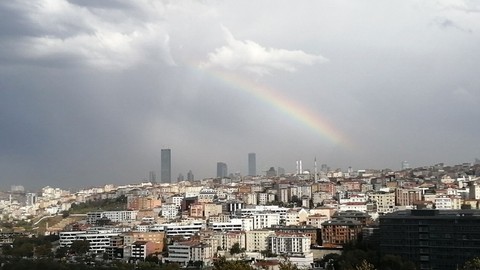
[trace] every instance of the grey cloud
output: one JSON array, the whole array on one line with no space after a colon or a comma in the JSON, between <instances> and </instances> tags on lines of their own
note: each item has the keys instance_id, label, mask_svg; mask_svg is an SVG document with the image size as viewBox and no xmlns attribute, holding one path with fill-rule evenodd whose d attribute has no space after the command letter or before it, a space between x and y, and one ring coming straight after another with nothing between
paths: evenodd
<instances>
[{"instance_id":1,"label":"grey cloud","mask_svg":"<svg viewBox=\"0 0 480 270\"><path fill-rule=\"evenodd\" d=\"M400 3L335 1L290 4L286 1L245 2L189 1L71 1L51 1L55 6L39 6L27 1L3 1L0 6L0 188L6 188L16 182L35 189L44 185L75 187L112 183L117 184L139 181L151 170L160 170L160 148L172 148L174 176L192 169L197 177L214 176L216 161L226 161L232 171L246 172L246 153L257 152L258 168L283 167L290 171L294 169L295 160L303 159L306 169L316 156L319 163L327 163L330 167L377 168L398 168L401 160L408 160L412 166L441 162L452 163L468 162L479 155L478 137L479 95L478 63L480 63L477 13L459 11L436 4L404 0ZM350 146L333 144L292 114L288 107L280 109L274 101L280 95L301 106L319 119L327 119L334 129L349 139ZM241 79L265 85L274 92L271 97L259 97L255 91L229 81L212 71L221 67L234 70L271 72L269 76L257 76L251 72L237 72ZM457 31L440 31L442 22L448 30L454 25L473 31L468 35ZM225 25L234 35L229 43L219 25ZM227 66L221 52L237 54ZM210 69L199 69L199 65L213 59ZM329 58L328 64L321 64L319 53ZM252 47L264 58L251 57Z\"/></svg>"}]
</instances>

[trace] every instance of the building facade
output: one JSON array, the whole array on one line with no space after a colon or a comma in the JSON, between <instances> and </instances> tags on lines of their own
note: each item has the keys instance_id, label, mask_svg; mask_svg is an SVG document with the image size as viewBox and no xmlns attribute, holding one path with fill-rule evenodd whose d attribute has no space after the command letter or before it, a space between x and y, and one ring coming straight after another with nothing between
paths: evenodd
<instances>
[{"instance_id":1,"label":"building facade","mask_svg":"<svg viewBox=\"0 0 480 270\"><path fill-rule=\"evenodd\" d=\"M228 173L227 164L223 162L218 162L217 165L217 178L222 178L227 177Z\"/></svg>"},{"instance_id":2,"label":"building facade","mask_svg":"<svg viewBox=\"0 0 480 270\"><path fill-rule=\"evenodd\" d=\"M171 183L171 149L162 149L161 152L161 182L164 183Z\"/></svg>"},{"instance_id":3,"label":"building facade","mask_svg":"<svg viewBox=\"0 0 480 270\"><path fill-rule=\"evenodd\" d=\"M321 224L322 228L321 230L322 238L322 245L328 247L339 247L349 242L357 239L362 229L362 225L359 221L351 219L332 219Z\"/></svg>"},{"instance_id":4,"label":"building facade","mask_svg":"<svg viewBox=\"0 0 480 270\"><path fill-rule=\"evenodd\" d=\"M256 168L256 154L254 153L249 153L248 156L248 175L251 176L255 176L257 175Z\"/></svg>"},{"instance_id":5,"label":"building facade","mask_svg":"<svg viewBox=\"0 0 480 270\"><path fill-rule=\"evenodd\" d=\"M439 270L451 270L458 269L468 260L480 254L480 210L405 210L388 214L380 217L380 249L383 254L391 254L400 256L415 263L420 270L424 269Z\"/></svg>"}]
</instances>

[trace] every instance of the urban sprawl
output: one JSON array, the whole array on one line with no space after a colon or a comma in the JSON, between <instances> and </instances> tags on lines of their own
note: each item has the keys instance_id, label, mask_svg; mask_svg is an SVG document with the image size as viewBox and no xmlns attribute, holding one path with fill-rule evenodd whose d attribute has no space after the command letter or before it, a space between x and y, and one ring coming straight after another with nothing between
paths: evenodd
<instances>
[{"instance_id":1,"label":"urban sprawl","mask_svg":"<svg viewBox=\"0 0 480 270\"><path fill-rule=\"evenodd\" d=\"M401 170L331 170L325 164L310 170L303 170L301 162L297 162L295 172L287 173L281 168L272 168L263 175L256 174L255 153L248 154L248 176L227 174L227 165L221 162L217 163L217 178L195 179L191 171L185 180L181 175L176 183L162 178L170 177L170 150L162 152L161 179L157 182L155 173L150 171L149 180L137 184L113 185L83 189L75 192L47 186L35 193L27 191L20 185L12 186L10 191L0 193L0 204L2 224L1 245L12 245L16 237L31 237L35 235L55 235L60 238L51 249L67 249L80 241L88 243L88 254L96 254L97 259L110 261L117 260L132 263L154 256L162 263L173 263L186 267L198 261L205 268L221 257L230 260L248 260L254 269L279 269L278 265L287 260L298 268L314 269L325 254L341 253L343 246L359 239L378 243L381 253L397 255L412 262L420 269L456 269L466 261L480 255L480 161L449 166L442 163L413 169L404 161Z\"/></svg>"}]
</instances>

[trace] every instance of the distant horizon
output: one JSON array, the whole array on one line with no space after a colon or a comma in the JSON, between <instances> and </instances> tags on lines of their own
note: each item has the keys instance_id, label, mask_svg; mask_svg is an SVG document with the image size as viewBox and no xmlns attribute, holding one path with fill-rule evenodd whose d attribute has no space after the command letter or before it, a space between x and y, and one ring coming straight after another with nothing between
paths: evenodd
<instances>
[{"instance_id":1,"label":"distant horizon","mask_svg":"<svg viewBox=\"0 0 480 270\"><path fill-rule=\"evenodd\" d=\"M79 190L97 187L103 187L107 185L121 186L124 185L145 183L149 182L148 175L149 172L146 172L146 177L137 179L138 180L131 180L130 182L112 183L114 182L100 184L96 185L80 186L73 186L69 187L48 185L48 184L43 186L34 188L36 190L32 190L32 188L25 185L19 183L10 185L7 190L0 187L0 191L9 192L11 187L16 186L22 186L25 188L25 192L38 192L43 188L49 186L53 188L60 188L66 190ZM413 166L410 164L410 169L416 169L426 167L431 167L443 163L445 167L450 167L467 163L473 166L477 160L476 161L477 157L471 162L465 162L455 163L451 164L443 162L439 162L417 166ZM380 171L382 170L389 169L393 171L401 171L401 168L396 169L388 168L353 168L352 166L353 171L357 172L360 170L376 170ZM339 169L343 172L347 171L349 167L337 167L333 168L329 166L330 171L334 171ZM213 179L218 178L214 175L200 178L195 177L195 180L209 179ZM291 171L285 170L285 174L295 174L295 168ZM309 170L312 174L314 167L310 168L305 168L304 172L305 171ZM173 178L171 184L178 183L177 178ZM317 163L318 165L318 172L320 172L321 163ZM270 166L278 170L279 167L284 168L280 166ZM246 174L241 174L242 177L251 177ZM157 179L157 184L163 184L158 178ZM265 176L265 174L257 174L257 176ZM192 173L195 175L195 172Z\"/></svg>"}]
</instances>

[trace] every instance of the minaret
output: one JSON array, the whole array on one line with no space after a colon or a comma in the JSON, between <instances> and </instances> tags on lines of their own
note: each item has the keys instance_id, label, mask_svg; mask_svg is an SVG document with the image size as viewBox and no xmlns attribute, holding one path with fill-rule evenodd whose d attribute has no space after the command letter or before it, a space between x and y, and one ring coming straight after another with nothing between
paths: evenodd
<instances>
[{"instance_id":1,"label":"minaret","mask_svg":"<svg viewBox=\"0 0 480 270\"><path fill-rule=\"evenodd\" d=\"M299 173L302 174L303 174L302 160L300 160L299 163Z\"/></svg>"},{"instance_id":2,"label":"minaret","mask_svg":"<svg viewBox=\"0 0 480 270\"><path fill-rule=\"evenodd\" d=\"M296 161L296 173L298 176L299 172L299 161Z\"/></svg>"},{"instance_id":3,"label":"minaret","mask_svg":"<svg viewBox=\"0 0 480 270\"><path fill-rule=\"evenodd\" d=\"M317 182L318 178L317 163L316 156L314 159L314 181Z\"/></svg>"}]
</instances>

